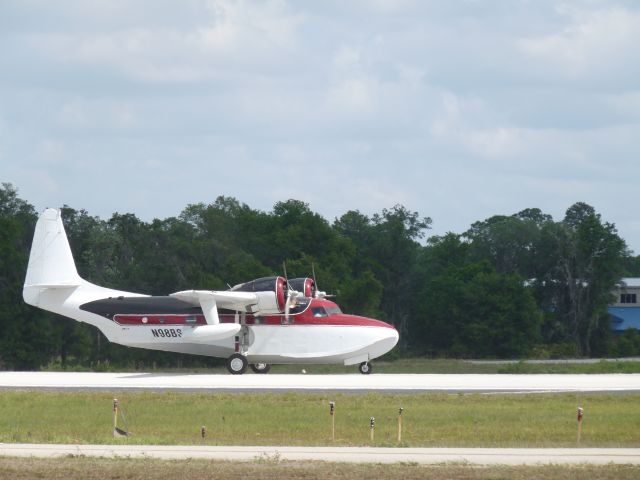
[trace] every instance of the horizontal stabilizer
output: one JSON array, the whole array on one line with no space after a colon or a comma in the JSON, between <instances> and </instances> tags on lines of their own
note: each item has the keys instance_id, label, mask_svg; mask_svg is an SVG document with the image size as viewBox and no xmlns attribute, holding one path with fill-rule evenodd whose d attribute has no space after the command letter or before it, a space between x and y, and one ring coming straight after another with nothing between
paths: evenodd
<instances>
[{"instance_id":1,"label":"horizontal stabilizer","mask_svg":"<svg viewBox=\"0 0 640 480\"><path fill-rule=\"evenodd\" d=\"M62 284L58 283L60 284L32 284L27 286L31 288L44 289L62 289L75 288L77 287L81 284L79 283Z\"/></svg>"}]
</instances>

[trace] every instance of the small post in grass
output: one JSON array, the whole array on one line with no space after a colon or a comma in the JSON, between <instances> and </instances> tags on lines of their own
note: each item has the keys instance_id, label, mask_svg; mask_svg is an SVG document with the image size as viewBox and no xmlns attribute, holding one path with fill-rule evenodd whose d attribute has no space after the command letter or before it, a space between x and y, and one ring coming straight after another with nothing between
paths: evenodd
<instances>
[{"instance_id":1,"label":"small post in grass","mask_svg":"<svg viewBox=\"0 0 640 480\"><path fill-rule=\"evenodd\" d=\"M402 439L402 421L403 407L400 407L398 413L398 443L401 443Z\"/></svg>"},{"instance_id":2,"label":"small post in grass","mask_svg":"<svg viewBox=\"0 0 640 480\"><path fill-rule=\"evenodd\" d=\"M118 399L114 398L113 401L113 433L114 437L120 436L118 435L117 434L117 424L118 404Z\"/></svg>"},{"instance_id":3,"label":"small post in grass","mask_svg":"<svg viewBox=\"0 0 640 480\"><path fill-rule=\"evenodd\" d=\"M332 441L335 441L335 402L331 401L329 402L331 421L332 419Z\"/></svg>"},{"instance_id":4,"label":"small post in grass","mask_svg":"<svg viewBox=\"0 0 640 480\"><path fill-rule=\"evenodd\" d=\"M202 425L201 430L201 435L202 441L204 441L206 437L206 426L204 425Z\"/></svg>"},{"instance_id":5,"label":"small post in grass","mask_svg":"<svg viewBox=\"0 0 640 480\"><path fill-rule=\"evenodd\" d=\"M370 417L370 438L372 444L374 441L374 435L375 423L375 419L372 415L372 417Z\"/></svg>"},{"instance_id":6,"label":"small post in grass","mask_svg":"<svg viewBox=\"0 0 640 480\"><path fill-rule=\"evenodd\" d=\"M114 426L113 435L115 437L127 437L130 435L128 431L128 427L126 424L126 419L124 419L124 415L121 413L127 430L123 430L117 427L117 421L119 410L119 403L118 399L113 398L113 415L114 419L113 422Z\"/></svg>"},{"instance_id":7,"label":"small post in grass","mask_svg":"<svg viewBox=\"0 0 640 480\"><path fill-rule=\"evenodd\" d=\"M578 407L577 416L578 429L577 430L577 443L580 443L581 438L582 422L584 414L584 411L582 407Z\"/></svg>"}]
</instances>

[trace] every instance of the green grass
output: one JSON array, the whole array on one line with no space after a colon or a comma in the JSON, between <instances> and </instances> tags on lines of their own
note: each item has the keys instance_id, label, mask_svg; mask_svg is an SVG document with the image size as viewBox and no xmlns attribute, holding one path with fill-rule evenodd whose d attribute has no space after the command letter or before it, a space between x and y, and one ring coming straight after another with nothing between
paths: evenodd
<instances>
[{"instance_id":1,"label":"green grass","mask_svg":"<svg viewBox=\"0 0 640 480\"><path fill-rule=\"evenodd\" d=\"M634 361L617 362L602 360L596 363L588 364L566 363L568 364L535 364L520 362L513 364L504 365L499 367L497 373L524 374L593 374L616 373L640 373L640 362Z\"/></svg>"},{"instance_id":2,"label":"green grass","mask_svg":"<svg viewBox=\"0 0 640 480\"><path fill-rule=\"evenodd\" d=\"M375 373L397 374L408 373L433 373L498 373L501 365L489 364L473 364L463 360L447 359L408 358L391 361L374 361L372 362ZM300 373L303 369L309 374L343 374L350 373L352 374L357 372L357 366L323 365L273 365L271 372L287 374L294 373Z\"/></svg>"},{"instance_id":3,"label":"green grass","mask_svg":"<svg viewBox=\"0 0 640 480\"><path fill-rule=\"evenodd\" d=\"M632 480L640 477L640 466L618 465L595 466L589 465L567 466L548 465L542 466L499 466L481 467L458 464L427 466L412 464L361 464L310 462L229 462L198 460L172 461L145 459L112 459L75 457L58 459L0 458L0 478L18 480L44 479L51 480L172 480L178 478L185 480L248 478L253 480L270 479L323 479L330 478L336 480L434 479L469 480L502 479L525 480L568 480L585 479L608 480Z\"/></svg>"},{"instance_id":4,"label":"green grass","mask_svg":"<svg viewBox=\"0 0 640 480\"><path fill-rule=\"evenodd\" d=\"M497 363L473 363L465 360L449 359L405 358L392 361L386 360L378 360L373 362L374 372L391 374L408 373L434 374L473 373L483 374L498 373L513 373L518 374L537 373L640 373L640 361L617 362L603 361L593 364L570 363L554 364L533 364L521 362L511 364ZM277 374L285 374L300 373L304 369L307 374L344 374L357 372L357 366L325 365L273 365L271 372ZM205 367L161 369L159 371L177 373L196 373L227 374L227 369L223 366L204 368ZM88 367L74 366L64 368L59 364L51 364L43 369L51 371L91 371ZM108 367L100 366L97 370L102 371L138 371L132 368ZM158 371L147 367L146 371Z\"/></svg>"},{"instance_id":5,"label":"green grass","mask_svg":"<svg viewBox=\"0 0 640 480\"><path fill-rule=\"evenodd\" d=\"M374 415L376 422L374 446L397 446L397 410L401 405L404 409L403 446L442 447L559 447L576 446L576 408L581 405L585 411L581 447L640 447L640 395L574 394L491 395L433 394L405 395L296 394L292 393L272 394L131 393L5 391L0 393L0 442L73 443L199 444L226 445L332 445L328 401L336 401L336 445L369 445L369 418ZM133 436L129 439L114 439L112 435L112 396L119 398ZM200 427L206 425L208 434L204 442L200 437Z\"/></svg>"},{"instance_id":6,"label":"green grass","mask_svg":"<svg viewBox=\"0 0 640 480\"><path fill-rule=\"evenodd\" d=\"M446 359L405 358L392 361L378 360L373 362L375 373L497 373L501 365L491 364L472 364L462 360ZM295 374L304 371L309 374L350 374L357 373L357 366L327 365L273 365L271 372L277 374ZM226 367L222 363L220 366L210 367L160 368L158 371L178 373L195 373L228 374ZM42 370L53 371L91 371L91 369L83 366L69 366L65 368L58 363L46 366ZM133 371L138 371L139 369L109 366L109 369L102 365L95 371L112 371L116 372ZM157 371L152 368L146 368L145 371ZM251 374L251 369L246 372Z\"/></svg>"}]
</instances>

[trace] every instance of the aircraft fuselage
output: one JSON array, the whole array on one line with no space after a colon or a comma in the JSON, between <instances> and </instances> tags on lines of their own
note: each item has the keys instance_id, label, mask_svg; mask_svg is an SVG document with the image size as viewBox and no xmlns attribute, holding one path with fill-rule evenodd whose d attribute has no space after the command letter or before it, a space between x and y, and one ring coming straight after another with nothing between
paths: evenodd
<instances>
[{"instance_id":1,"label":"aircraft fuselage","mask_svg":"<svg viewBox=\"0 0 640 480\"><path fill-rule=\"evenodd\" d=\"M219 357L227 357L235 352L244 353L250 363L342 363L348 365L367 361L385 353L397 343L398 335L396 329L384 322L359 316L343 314L335 303L325 299L307 299L307 304L303 311L290 314L288 323L284 315L271 315L263 316L220 311L220 323L225 324L241 324L241 328L237 335L204 343L199 341L189 342L194 332L208 324L200 308L172 297L129 297L121 296L87 302L79 306L80 310L111 321L111 341L135 347Z\"/></svg>"}]
</instances>

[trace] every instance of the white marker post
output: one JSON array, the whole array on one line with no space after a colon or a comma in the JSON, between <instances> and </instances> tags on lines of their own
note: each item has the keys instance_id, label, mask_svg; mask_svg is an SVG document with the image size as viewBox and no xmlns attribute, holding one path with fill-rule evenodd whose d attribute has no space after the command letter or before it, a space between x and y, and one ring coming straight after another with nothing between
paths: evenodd
<instances>
[{"instance_id":1,"label":"white marker post","mask_svg":"<svg viewBox=\"0 0 640 480\"><path fill-rule=\"evenodd\" d=\"M582 423L584 412L583 408L579 407L578 406L577 417L578 428L577 433L577 443L580 443L581 437Z\"/></svg>"},{"instance_id":2,"label":"white marker post","mask_svg":"<svg viewBox=\"0 0 640 480\"><path fill-rule=\"evenodd\" d=\"M331 421L332 419L332 441L335 441L335 402L331 401L332 402L329 402Z\"/></svg>"},{"instance_id":3,"label":"white marker post","mask_svg":"<svg viewBox=\"0 0 640 480\"><path fill-rule=\"evenodd\" d=\"M401 443L402 439L402 421L403 407L400 407L398 413L398 440L397 438L398 443Z\"/></svg>"}]
</instances>

